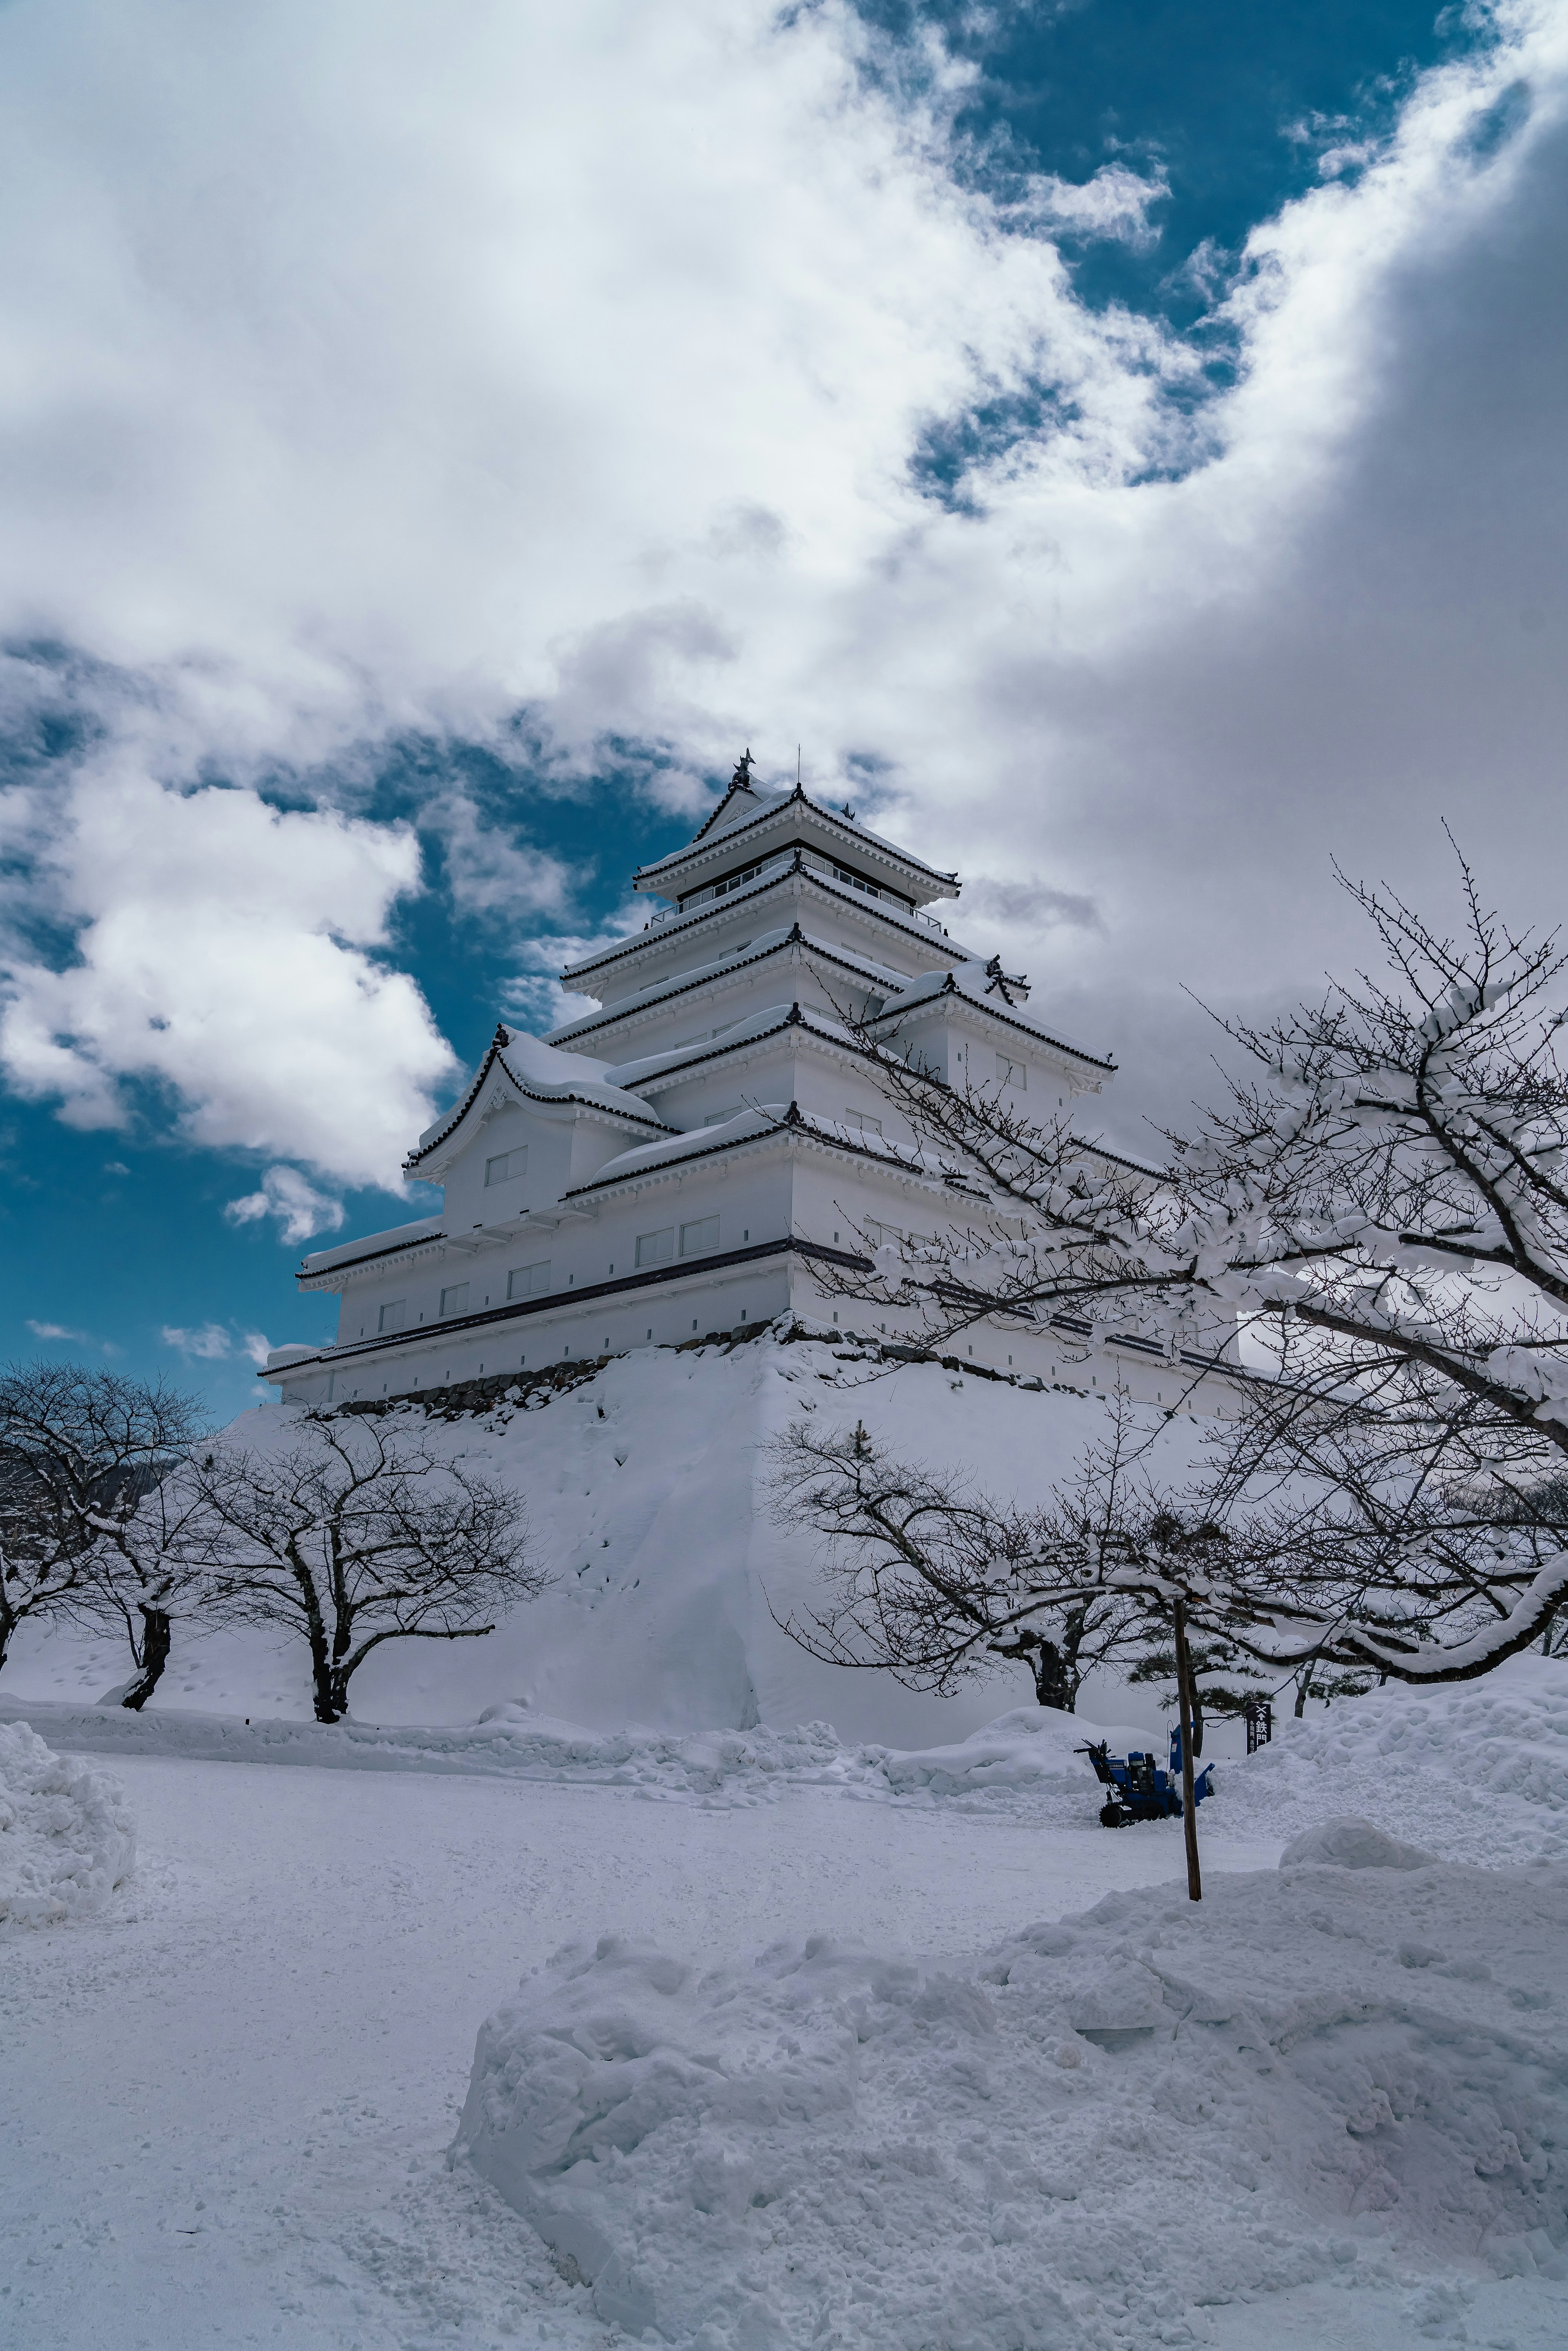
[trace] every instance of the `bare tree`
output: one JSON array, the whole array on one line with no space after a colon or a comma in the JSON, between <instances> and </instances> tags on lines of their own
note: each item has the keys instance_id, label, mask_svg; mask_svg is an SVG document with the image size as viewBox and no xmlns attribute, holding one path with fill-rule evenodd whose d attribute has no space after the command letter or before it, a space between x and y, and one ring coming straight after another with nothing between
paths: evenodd
<instances>
[{"instance_id":1,"label":"bare tree","mask_svg":"<svg viewBox=\"0 0 1568 2351\"><path fill-rule=\"evenodd\" d=\"M1055 1332L1060 1344L1089 1356L1129 1337L1151 1345L1223 1403L1207 1489L1167 1505L1175 1520L1222 1527L1224 1557L1205 1556L1206 1587L1186 1575L1185 1605L1266 1666L1436 1681L1474 1677L1542 1637L1568 1595L1568 1530L1557 1502L1568 1445L1568 1084L1560 1056L1565 961L1555 938L1513 934L1460 864L1466 916L1458 938L1444 937L1394 893L1340 878L1380 944L1384 976L1332 987L1323 1000L1265 1028L1225 1024L1253 1069L1189 1137L1168 1137L1164 1165L1140 1171L1057 1121L1033 1126L993 1087L949 1083L900 1047L897 1004L854 1032L873 1073L908 1129L911 1167L940 1166L975 1199L974 1215L928 1245L874 1250L871 1270L826 1277L863 1303L899 1308L938 1347L982 1321ZM1242 1323L1260 1358L1256 1375L1241 1377L1234 1341Z\"/></svg>"},{"instance_id":2,"label":"bare tree","mask_svg":"<svg viewBox=\"0 0 1568 2351\"><path fill-rule=\"evenodd\" d=\"M1071 1677L1162 1632L1171 1642L1181 1726L1185 1831L1190 1897L1201 1899L1193 1774L1199 1724L1188 1633L1194 1589L1206 1594L1206 1629L1225 1619L1225 1605L1214 1597L1212 1566L1226 1555L1225 1531L1212 1521L1180 1518L1144 1475L1135 1414L1120 1399L1108 1440L1087 1450L1074 1483L1035 1510L1002 1509L967 1486L889 1459L863 1430L821 1436L803 1421L775 1443L774 1496L780 1519L825 1537L829 1604L821 1612L775 1619L810 1655L841 1667L886 1671L911 1687L945 1692L1008 1659L1030 1658L1041 1703L1061 1703L1044 1690L1071 1686ZM1070 1668L1063 1653L1077 1636Z\"/></svg>"},{"instance_id":3,"label":"bare tree","mask_svg":"<svg viewBox=\"0 0 1568 2351\"><path fill-rule=\"evenodd\" d=\"M1137 1440L1131 1415L1120 1412L1108 1444L1087 1456L1071 1499L1034 1510L998 1503L960 1477L893 1459L858 1424L853 1431L823 1432L805 1420L793 1424L772 1446L771 1490L778 1517L822 1539L829 1600L823 1610L776 1619L794 1641L824 1662L860 1670L884 1670L909 1687L947 1694L963 1683L1023 1664L1031 1674L1037 1703L1072 1712L1085 1674L1134 1650L1149 1635L1152 1622L1141 1593L1112 1586L1085 1567L1096 1527L1112 1541ZM1062 1531L1071 1520L1071 1573L1063 1579Z\"/></svg>"},{"instance_id":4,"label":"bare tree","mask_svg":"<svg viewBox=\"0 0 1568 2351\"><path fill-rule=\"evenodd\" d=\"M155 1685L169 1654L177 1594L188 1586L189 1573L172 1561L157 1565L149 1546L133 1544L130 1531L144 1517L148 1495L191 1445L200 1423L196 1401L160 1382L138 1383L107 1372L40 1363L9 1367L0 1377L0 1664L17 1625L30 1617L114 1618L126 1631L139 1676L123 1702L140 1708ZM122 1576L114 1571L134 1556L142 1565Z\"/></svg>"},{"instance_id":5,"label":"bare tree","mask_svg":"<svg viewBox=\"0 0 1568 2351\"><path fill-rule=\"evenodd\" d=\"M392 1639L472 1639L494 1631L495 1612L541 1593L549 1579L528 1557L521 1506L513 1491L437 1456L401 1416L303 1413L287 1445L266 1453L229 1440L199 1449L178 1474L182 1555L199 1569L211 1608L226 1622L287 1627L304 1638L310 1656L316 1718L332 1723L346 1715L351 1677L375 1648Z\"/></svg>"}]
</instances>

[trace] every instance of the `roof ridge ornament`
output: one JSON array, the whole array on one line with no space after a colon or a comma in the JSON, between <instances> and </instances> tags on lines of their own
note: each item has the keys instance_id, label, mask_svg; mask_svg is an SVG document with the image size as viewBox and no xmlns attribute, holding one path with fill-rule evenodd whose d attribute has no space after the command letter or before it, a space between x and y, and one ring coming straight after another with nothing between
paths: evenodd
<instances>
[{"instance_id":1,"label":"roof ridge ornament","mask_svg":"<svg viewBox=\"0 0 1568 2351\"><path fill-rule=\"evenodd\" d=\"M999 955L993 955L985 967L986 984L985 994L999 994L1003 1002L1010 1007L1027 1002L1030 992L1030 984L1026 975L1006 975L1002 968Z\"/></svg>"}]
</instances>

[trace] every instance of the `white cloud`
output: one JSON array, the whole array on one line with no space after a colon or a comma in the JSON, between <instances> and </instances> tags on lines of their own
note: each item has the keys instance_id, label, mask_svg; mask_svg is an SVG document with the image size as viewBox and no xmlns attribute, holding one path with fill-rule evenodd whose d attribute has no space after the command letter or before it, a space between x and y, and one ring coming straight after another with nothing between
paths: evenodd
<instances>
[{"instance_id":1,"label":"white cloud","mask_svg":"<svg viewBox=\"0 0 1568 2351\"><path fill-rule=\"evenodd\" d=\"M47 1321L42 1322L27 1319L26 1327L37 1338L46 1341L57 1341L64 1340L85 1344L96 1344L91 1334L82 1331Z\"/></svg>"},{"instance_id":2,"label":"white cloud","mask_svg":"<svg viewBox=\"0 0 1568 2351\"><path fill-rule=\"evenodd\" d=\"M1030 175L1027 194L1016 212L1009 206L1007 216L1027 216L1045 225L1066 227L1079 234L1144 247L1153 242L1158 231L1149 218L1150 208L1170 193L1163 174L1145 178L1120 162L1103 165L1085 183L1069 183L1055 173Z\"/></svg>"},{"instance_id":3,"label":"white cloud","mask_svg":"<svg viewBox=\"0 0 1568 2351\"><path fill-rule=\"evenodd\" d=\"M521 944L517 953L522 967L501 983L500 998L504 1010L536 1034L546 1034L564 1024L585 1017L594 1007L589 998L564 990L557 974L641 932L648 923L653 907L648 901L632 900L593 935L542 935Z\"/></svg>"},{"instance_id":4,"label":"white cloud","mask_svg":"<svg viewBox=\"0 0 1568 2351\"><path fill-rule=\"evenodd\" d=\"M287 1245L341 1227L345 1216L341 1202L317 1190L298 1170L284 1164L267 1168L257 1191L229 1202L224 1212L226 1218L238 1225L271 1217L279 1222L279 1239Z\"/></svg>"},{"instance_id":5,"label":"white cloud","mask_svg":"<svg viewBox=\"0 0 1568 2351\"><path fill-rule=\"evenodd\" d=\"M561 774L608 741L661 747L668 806L750 739L765 769L832 785L858 750L884 763L856 801L943 864L1039 876L1038 895L977 897L1017 957L1154 1082L1186 1067L1176 977L1218 997L1309 982L1337 938L1326 850L1430 876L1437 810L1484 828L1500 883L1539 893L1560 865L1562 818L1542 804L1564 728L1561 307L1550 297L1564 193L1568 13L1558 0L1507 0L1491 46L1416 78L1386 140L1317 124L1354 162L1254 231L1222 317L1239 358L1234 389L1186 413L1202 351L1146 321L1080 305L1050 228L1144 236L1156 187L1117 166L1009 209L967 184L949 130L959 73L862 75L868 33L842 5L780 11L768 0L584 0L574 8L289 0L242 17L139 0L0 13L0 266L7 369L0 386L0 623L126 665L140 684L69 802L24 806L62 922L85 927L80 969L26 960L6 1045L16 1081L89 1121L122 1117L126 1075L172 1087L193 1139L271 1152L332 1181L387 1181L446 1065L422 1000L375 956L413 853L400 833L198 789L219 758L240 780L410 725L483 735L527 702ZM481 914L517 898L567 925L559 872L498 843L458 799L441 814L455 888ZM962 512L923 496L910 465L924 438L1008 398L1044 421L975 469ZM507 1000L553 1018L548 973L522 968Z\"/></svg>"},{"instance_id":6,"label":"white cloud","mask_svg":"<svg viewBox=\"0 0 1568 2351\"><path fill-rule=\"evenodd\" d=\"M532 848L519 848L494 826L487 826L471 796L453 789L423 802L420 812L421 828L440 839L444 854L447 882L455 904L462 912L523 922L539 914L562 914L569 899L572 876L559 859Z\"/></svg>"},{"instance_id":7,"label":"white cloud","mask_svg":"<svg viewBox=\"0 0 1568 2351\"><path fill-rule=\"evenodd\" d=\"M75 933L76 958L58 967L14 941L0 1017L0 1059L18 1092L61 1101L68 1120L83 1127L124 1127L133 1114L126 1081L152 1081L174 1095L183 1134L196 1144L289 1154L339 1183L393 1185L407 1139L429 1120L432 1091L453 1063L414 983L374 960L394 900L418 884L418 846L408 831L351 820L334 810L277 811L248 789L168 789L123 750L87 764L61 796L22 786L0 796L0 841L25 865L25 914L47 913Z\"/></svg>"},{"instance_id":8,"label":"white cloud","mask_svg":"<svg viewBox=\"0 0 1568 2351\"><path fill-rule=\"evenodd\" d=\"M271 1343L263 1333L210 1322L192 1329L163 1325L160 1333L162 1343L190 1358L205 1361L247 1360L259 1368L264 1367Z\"/></svg>"}]
</instances>

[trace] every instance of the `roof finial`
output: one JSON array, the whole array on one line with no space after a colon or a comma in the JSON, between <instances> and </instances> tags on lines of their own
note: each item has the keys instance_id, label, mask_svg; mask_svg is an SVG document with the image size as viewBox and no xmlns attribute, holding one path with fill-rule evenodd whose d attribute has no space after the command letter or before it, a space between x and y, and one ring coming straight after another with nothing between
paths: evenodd
<instances>
[{"instance_id":1,"label":"roof finial","mask_svg":"<svg viewBox=\"0 0 1568 2351\"><path fill-rule=\"evenodd\" d=\"M1010 1006L1027 1001L1031 989L1026 975L1007 975L1002 968L999 956L994 955L985 967L986 994L999 994L1003 1002Z\"/></svg>"},{"instance_id":2,"label":"roof finial","mask_svg":"<svg viewBox=\"0 0 1568 2351\"><path fill-rule=\"evenodd\" d=\"M742 789L752 791L750 773L754 761L748 747L736 767L731 781L730 789Z\"/></svg>"}]
</instances>

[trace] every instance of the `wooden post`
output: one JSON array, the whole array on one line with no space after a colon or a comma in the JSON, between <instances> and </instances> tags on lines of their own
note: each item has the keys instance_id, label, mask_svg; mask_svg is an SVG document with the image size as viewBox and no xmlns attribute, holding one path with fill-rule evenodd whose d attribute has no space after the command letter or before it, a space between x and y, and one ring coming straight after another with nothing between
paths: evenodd
<instances>
[{"instance_id":1,"label":"wooden post","mask_svg":"<svg viewBox=\"0 0 1568 2351\"><path fill-rule=\"evenodd\" d=\"M1184 1831L1189 1898L1196 1902L1202 1899L1202 1892L1196 1821L1195 1777L1193 1753L1193 1700L1190 1660L1186 1637L1185 1603L1178 1599L1174 1604L1173 1617L1182 1759L1182 1788Z\"/></svg>"}]
</instances>

